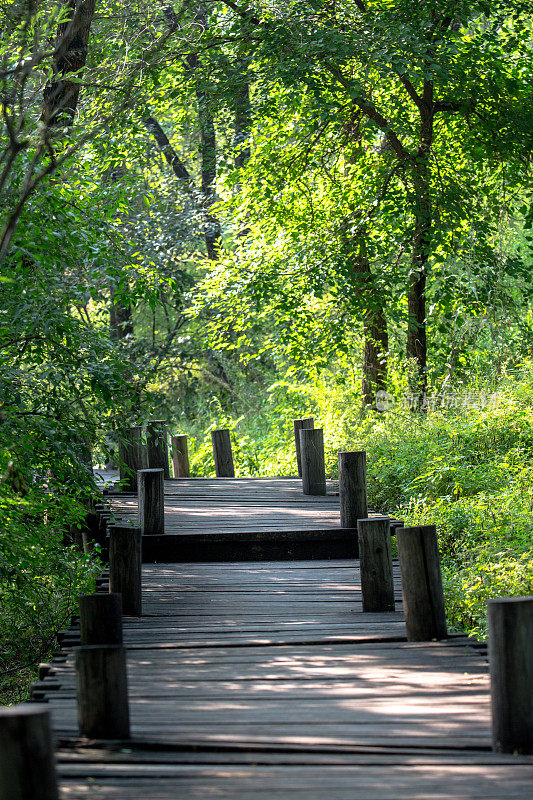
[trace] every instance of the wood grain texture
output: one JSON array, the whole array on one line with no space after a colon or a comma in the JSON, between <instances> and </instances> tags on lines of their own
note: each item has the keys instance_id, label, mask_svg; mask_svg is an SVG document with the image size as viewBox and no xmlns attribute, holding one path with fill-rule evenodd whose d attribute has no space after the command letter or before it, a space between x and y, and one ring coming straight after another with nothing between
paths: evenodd
<instances>
[{"instance_id":1,"label":"wood grain texture","mask_svg":"<svg viewBox=\"0 0 533 800\"><path fill-rule=\"evenodd\" d=\"M488 601L489 642L493 731L493 746L496 751L504 752L533 754L533 597L511 597Z\"/></svg>"},{"instance_id":2,"label":"wood grain texture","mask_svg":"<svg viewBox=\"0 0 533 800\"><path fill-rule=\"evenodd\" d=\"M390 522L389 518L376 518L374 519L359 519L358 524L358 535L363 611L368 612L386 612L395 610L395 599L392 556L391 549Z\"/></svg>"},{"instance_id":3,"label":"wood grain texture","mask_svg":"<svg viewBox=\"0 0 533 800\"><path fill-rule=\"evenodd\" d=\"M486 645L457 635L431 642L407 642L398 561L392 563L394 612L364 612L360 564L352 553L340 560L330 558L336 539L318 536L328 513L337 515L336 537L347 535L338 525L339 503L334 482L327 484L328 496L302 496L297 479L183 479L165 482L166 526L177 525L171 539L183 538L192 551L196 540L196 558L190 562L146 564L143 569L143 618L124 618L132 739L100 746L77 739L73 649L80 638L77 623L63 637L63 650L53 660L38 687L52 709L64 799L131 800L219 798L231 799L374 800L474 800L482 796L494 800L530 800L533 758L491 752L489 680ZM227 551L238 540L251 549L276 536L280 548L290 551L295 533L312 548L329 547L322 560L201 561L207 543ZM117 512L135 514L134 496L122 495L111 499Z\"/></svg>"},{"instance_id":4,"label":"wood grain texture","mask_svg":"<svg viewBox=\"0 0 533 800\"><path fill-rule=\"evenodd\" d=\"M122 595L122 610L124 615L140 616L142 612L142 537L140 527L110 526L109 553L109 592Z\"/></svg>"},{"instance_id":5,"label":"wood grain texture","mask_svg":"<svg viewBox=\"0 0 533 800\"><path fill-rule=\"evenodd\" d=\"M190 477L190 470L188 450L188 437L185 433L180 435L171 435L171 455L173 467L173 478L186 478Z\"/></svg>"},{"instance_id":6,"label":"wood grain texture","mask_svg":"<svg viewBox=\"0 0 533 800\"><path fill-rule=\"evenodd\" d=\"M447 634L441 573L436 530L434 525L400 528L396 530L396 536L400 563L403 599L406 615L407 638L411 641L425 641L445 638Z\"/></svg>"},{"instance_id":7,"label":"wood grain texture","mask_svg":"<svg viewBox=\"0 0 533 800\"><path fill-rule=\"evenodd\" d=\"M467 765L446 759L426 764L411 764L408 758L403 765L352 766L277 765L256 765L171 766L165 769L158 765L153 769L146 765L127 766L128 776L118 763L105 769L92 767L90 788L84 783L84 779L71 766L62 768L65 779L65 798L112 798L116 800L168 800L172 798L199 799L212 796L226 800L286 800L291 797L297 800L393 800L463 800L530 800L528 783L531 778L531 765Z\"/></svg>"},{"instance_id":8,"label":"wood grain texture","mask_svg":"<svg viewBox=\"0 0 533 800\"><path fill-rule=\"evenodd\" d=\"M300 436L299 434L302 429L314 428L314 417L309 417L305 418L293 419L293 425L295 441L295 448L297 464L297 472L299 477L302 477L301 453L300 440Z\"/></svg>"},{"instance_id":9,"label":"wood grain texture","mask_svg":"<svg viewBox=\"0 0 533 800\"><path fill-rule=\"evenodd\" d=\"M107 645L83 646L77 649L75 661L76 673L76 692L79 734L94 739L128 739L130 730L129 718L128 693L125 650L122 646Z\"/></svg>"},{"instance_id":10,"label":"wood grain texture","mask_svg":"<svg viewBox=\"0 0 533 800\"><path fill-rule=\"evenodd\" d=\"M219 429L211 431L212 446L216 477L233 478L235 474L231 442L231 438L229 429Z\"/></svg>"},{"instance_id":11,"label":"wood grain texture","mask_svg":"<svg viewBox=\"0 0 533 800\"><path fill-rule=\"evenodd\" d=\"M325 470L324 444L323 429L319 428L317 429L303 428L299 430L302 477L302 490L304 495L326 495L327 489Z\"/></svg>"},{"instance_id":12,"label":"wood grain texture","mask_svg":"<svg viewBox=\"0 0 533 800\"><path fill-rule=\"evenodd\" d=\"M98 593L82 596L79 603L80 617L80 645L106 644L121 645L123 641L122 626L122 595L118 593Z\"/></svg>"},{"instance_id":13,"label":"wood grain texture","mask_svg":"<svg viewBox=\"0 0 533 800\"><path fill-rule=\"evenodd\" d=\"M358 520L368 518L366 476L366 451L347 451L338 453L340 512L340 521L341 527L350 528L357 528Z\"/></svg>"},{"instance_id":14,"label":"wood grain texture","mask_svg":"<svg viewBox=\"0 0 533 800\"><path fill-rule=\"evenodd\" d=\"M49 709L45 706L27 704L0 708L0 799L5 800L58 800L58 791L54 760L54 751L51 732Z\"/></svg>"},{"instance_id":15,"label":"wood grain texture","mask_svg":"<svg viewBox=\"0 0 533 800\"><path fill-rule=\"evenodd\" d=\"M188 744L215 746L305 747L314 751L329 747L358 747L365 743L392 747L395 741L421 748L431 746L490 746L487 660L463 639L425 645L407 644L400 604L395 614L362 614L358 562L347 562L308 562L158 565L144 567L145 618L124 620L124 638L128 653L132 732L136 739L184 747ZM75 732L70 656L52 677L64 687L49 693L58 731L67 736ZM398 568L396 564L396 593L399 599Z\"/></svg>"},{"instance_id":16,"label":"wood grain texture","mask_svg":"<svg viewBox=\"0 0 533 800\"><path fill-rule=\"evenodd\" d=\"M139 470L138 475L138 508L139 524L143 535L159 535L165 533L164 475L164 470L159 468Z\"/></svg>"}]
</instances>

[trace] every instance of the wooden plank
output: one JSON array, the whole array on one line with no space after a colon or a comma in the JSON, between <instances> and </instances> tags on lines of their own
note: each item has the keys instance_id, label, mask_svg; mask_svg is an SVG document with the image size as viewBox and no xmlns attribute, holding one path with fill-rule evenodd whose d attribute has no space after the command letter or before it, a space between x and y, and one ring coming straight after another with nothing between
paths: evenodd
<instances>
[{"instance_id":1,"label":"wooden plank","mask_svg":"<svg viewBox=\"0 0 533 800\"><path fill-rule=\"evenodd\" d=\"M275 766L221 767L202 765L127 765L126 769L118 765L101 768L93 766L90 772L90 787L84 783L85 775L80 777L72 768L62 767L66 797L110 797L130 800L178 797L188 799L212 796L242 800L253 800L258 797L273 798L307 798L311 800L324 800L326 794L338 800L407 800L426 798L434 800L477 800L482 797L492 800L530 800L531 765L452 765L444 763L427 765L410 764L389 766L384 777L383 766Z\"/></svg>"},{"instance_id":2,"label":"wooden plank","mask_svg":"<svg viewBox=\"0 0 533 800\"><path fill-rule=\"evenodd\" d=\"M58 757L64 799L133 800L218 797L236 800L301 798L307 800L348 800L467 799L530 800L533 761L490 752L490 713L486 647L459 635L442 642L406 643L398 565L394 562L395 612L362 614L359 564L352 556L335 559L335 540L349 546L349 536L339 528L325 530L322 521L338 514L338 498L332 494L317 500L300 496L299 482L293 479L189 479L165 482L166 499L167 549L188 546L192 554L189 563L147 563L143 569L143 619L124 617L124 641L127 652L132 741L99 747L78 741L72 649L67 649L53 661L50 675L38 687L51 708L60 746ZM241 561L242 552L275 540L286 556L299 554L293 548L297 539L314 551L315 560ZM117 513L136 514L133 497L116 496ZM206 547L219 548L226 562L209 561ZM80 632L73 626L64 643L74 645Z\"/></svg>"}]
</instances>

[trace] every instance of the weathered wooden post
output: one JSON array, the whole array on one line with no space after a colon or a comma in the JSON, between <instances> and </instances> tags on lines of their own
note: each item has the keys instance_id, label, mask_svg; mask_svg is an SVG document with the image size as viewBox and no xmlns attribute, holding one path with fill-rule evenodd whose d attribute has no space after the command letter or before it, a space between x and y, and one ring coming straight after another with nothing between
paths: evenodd
<instances>
[{"instance_id":1,"label":"weathered wooden post","mask_svg":"<svg viewBox=\"0 0 533 800\"><path fill-rule=\"evenodd\" d=\"M311 429L302 428L299 432L300 442L302 474L302 489L304 494L311 495L326 495L325 461L324 450L323 428Z\"/></svg>"},{"instance_id":2,"label":"weathered wooden post","mask_svg":"<svg viewBox=\"0 0 533 800\"><path fill-rule=\"evenodd\" d=\"M120 481L125 491L137 493L137 472L146 465L146 448L142 441L142 426L134 426L122 434L119 443L119 455L120 459L119 468L119 473Z\"/></svg>"},{"instance_id":3,"label":"weathered wooden post","mask_svg":"<svg viewBox=\"0 0 533 800\"><path fill-rule=\"evenodd\" d=\"M386 517L359 519L357 523L358 533L360 566L363 612L387 612L395 610L392 555L391 550L390 519Z\"/></svg>"},{"instance_id":4,"label":"weathered wooden post","mask_svg":"<svg viewBox=\"0 0 533 800\"><path fill-rule=\"evenodd\" d=\"M164 480L170 479L170 472L166 423L162 420L152 420L148 422L146 431L147 437L147 460L146 467L150 469L160 468L164 470Z\"/></svg>"},{"instance_id":5,"label":"weathered wooden post","mask_svg":"<svg viewBox=\"0 0 533 800\"><path fill-rule=\"evenodd\" d=\"M111 516L107 512L102 510L97 512L97 526L94 532L93 537L95 543L101 547L99 548L104 548L106 543L107 529L107 525Z\"/></svg>"},{"instance_id":6,"label":"weathered wooden post","mask_svg":"<svg viewBox=\"0 0 533 800\"><path fill-rule=\"evenodd\" d=\"M139 491L138 495L139 523L143 535L164 534L164 470L160 468L140 470L138 473Z\"/></svg>"},{"instance_id":7,"label":"weathered wooden post","mask_svg":"<svg viewBox=\"0 0 533 800\"><path fill-rule=\"evenodd\" d=\"M0 799L5 800L58 800L59 796L55 769L54 750L50 721L50 713L46 705L22 704L0 708Z\"/></svg>"},{"instance_id":8,"label":"weathered wooden post","mask_svg":"<svg viewBox=\"0 0 533 800\"><path fill-rule=\"evenodd\" d=\"M109 593L114 594L118 593L122 595L122 610L124 615L131 616L142 616L142 538L141 529L137 527L110 526L109 562Z\"/></svg>"},{"instance_id":9,"label":"weathered wooden post","mask_svg":"<svg viewBox=\"0 0 533 800\"><path fill-rule=\"evenodd\" d=\"M117 593L97 593L89 595L85 595L80 598L80 645L108 644L119 645L123 644L122 623L122 595Z\"/></svg>"},{"instance_id":10,"label":"weathered wooden post","mask_svg":"<svg viewBox=\"0 0 533 800\"><path fill-rule=\"evenodd\" d=\"M399 556L404 608L408 641L428 641L446 638L447 634L440 563L435 525L425 525L395 529Z\"/></svg>"},{"instance_id":11,"label":"weathered wooden post","mask_svg":"<svg viewBox=\"0 0 533 800\"><path fill-rule=\"evenodd\" d=\"M81 736L98 739L128 739L130 734L127 677L125 651L123 646L115 645L81 646L76 651L77 697L79 732Z\"/></svg>"},{"instance_id":12,"label":"weathered wooden post","mask_svg":"<svg viewBox=\"0 0 533 800\"><path fill-rule=\"evenodd\" d=\"M300 438L299 434L302 429L314 429L314 417L308 417L306 418L298 418L293 420L293 424L295 441L295 446L297 463L298 477L302 478L301 452L300 443Z\"/></svg>"},{"instance_id":13,"label":"weathered wooden post","mask_svg":"<svg viewBox=\"0 0 533 800\"><path fill-rule=\"evenodd\" d=\"M190 477L190 471L188 451L188 439L187 435L183 434L181 435L172 435L171 440L171 449L173 468L173 478L183 478Z\"/></svg>"},{"instance_id":14,"label":"weathered wooden post","mask_svg":"<svg viewBox=\"0 0 533 800\"><path fill-rule=\"evenodd\" d=\"M533 596L499 598L488 602L489 647L489 659L491 682L493 749L498 752L533 754Z\"/></svg>"},{"instance_id":15,"label":"weathered wooden post","mask_svg":"<svg viewBox=\"0 0 533 800\"><path fill-rule=\"evenodd\" d=\"M339 481L340 523L342 528L357 528L358 520L368 518L366 475L366 451L347 451L338 453Z\"/></svg>"},{"instance_id":16,"label":"weathered wooden post","mask_svg":"<svg viewBox=\"0 0 533 800\"><path fill-rule=\"evenodd\" d=\"M235 477L234 465L231 444L230 432L229 429L219 429L211 431L211 435L216 477Z\"/></svg>"}]
</instances>

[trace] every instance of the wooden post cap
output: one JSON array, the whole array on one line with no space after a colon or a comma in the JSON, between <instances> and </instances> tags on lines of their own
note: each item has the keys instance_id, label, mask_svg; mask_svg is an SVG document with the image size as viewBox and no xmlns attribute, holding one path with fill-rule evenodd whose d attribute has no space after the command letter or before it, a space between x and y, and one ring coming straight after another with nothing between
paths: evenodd
<instances>
[{"instance_id":1,"label":"wooden post cap","mask_svg":"<svg viewBox=\"0 0 533 800\"><path fill-rule=\"evenodd\" d=\"M46 705L28 704L0 707L0 799L5 800L58 800L59 796L55 767L54 750L51 730L49 709Z\"/></svg>"}]
</instances>

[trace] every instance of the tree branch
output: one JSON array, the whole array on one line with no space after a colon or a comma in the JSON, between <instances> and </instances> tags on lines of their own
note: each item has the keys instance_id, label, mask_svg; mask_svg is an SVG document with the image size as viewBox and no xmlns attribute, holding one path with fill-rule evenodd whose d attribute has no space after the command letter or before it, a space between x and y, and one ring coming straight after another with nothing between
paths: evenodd
<instances>
[{"instance_id":1,"label":"tree branch","mask_svg":"<svg viewBox=\"0 0 533 800\"><path fill-rule=\"evenodd\" d=\"M465 113L469 113L473 111L476 103L471 99L464 99L466 100L452 101L436 101L434 104L434 112L437 113L441 112L458 113L464 112Z\"/></svg>"},{"instance_id":2,"label":"tree branch","mask_svg":"<svg viewBox=\"0 0 533 800\"><path fill-rule=\"evenodd\" d=\"M241 8L235 3L231 0L222 0L224 4L230 8L236 13L243 18L247 20L253 24L257 26L266 26L269 24L250 14L249 7Z\"/></svg>"},{"instance_id":3,"label":"tree branch","mask_svg":"<svg viewBox=\"0 0 533 800\"><path fill-rule=\"evenodd\" d=\"M416 106L420 109L422 103L422 99L417 92L409 78L404 74L399 74L398 77L405 89L410 98L412 99Z\"/></svg>"},{"instance_id":4,"label":"tree branch","mask_svg":"<svg viewBox=\"0 0 533 800\"><path fill-rule=\"evenodd\" d=\"M151 116L142 121L148 131L153 135L161 151L177 178L185 184L185 188L190 191L194 188L191 176L184 164L180 159L171 144L165 132L155 118Z\"/></svg>"},{"instance_id":5,"label":"tree branch","mask_svg":"<svg viewBox=\"0 0 533 800\"><path fill-rule=\"evenodd\" d=\"M353 97L351 93L351 81L345 77L340 69L326 61L324 63L326 68L347 92L355 106L360 109L365 116L376 124L381 131L383 132L396 156L402 161L407 161L411 160L411 154L404 146L400 139L392 129L389 121L382 115L371 101L362 97Z\"/></svg>"}]
</instances>

